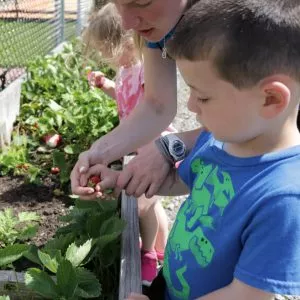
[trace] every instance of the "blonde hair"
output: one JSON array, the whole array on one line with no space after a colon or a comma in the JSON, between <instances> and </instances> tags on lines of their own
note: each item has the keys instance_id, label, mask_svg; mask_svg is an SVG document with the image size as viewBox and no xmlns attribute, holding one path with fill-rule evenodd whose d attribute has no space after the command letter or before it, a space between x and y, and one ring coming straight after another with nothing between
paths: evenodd
<instances>
[{"instance_id":1,"label":"blonde hair","mask_svg":"<svg viewBox=\"0 0 300 300\"><path fill-rule=\"evenodd\" d=\"M108 3L100 9L92 14L89 20L89 25L84 31L82 37L85 44L87 48L87 53L90 49L90 48L102 51L105 49L105 53L111 57L104 57L107 63L111 63L111 60L122 55L126 47L132 46L133 47L135 46L133 36L133 32L129 30L124 30L122 27L122 19L113 3Z\"/></svg>"}]
</instances>

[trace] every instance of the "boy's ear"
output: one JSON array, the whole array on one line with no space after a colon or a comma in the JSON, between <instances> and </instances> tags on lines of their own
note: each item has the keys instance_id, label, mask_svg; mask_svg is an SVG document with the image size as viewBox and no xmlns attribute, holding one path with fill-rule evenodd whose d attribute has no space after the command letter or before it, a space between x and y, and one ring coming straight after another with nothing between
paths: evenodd
<instances>
[{"instance_id":1,"label":"boy's ear","mask_svg":"<svg viewBox=\"0 0 300 300\"><path fill-rule=\"evenodd\" d=\"M279 114L286 109L289 104L291 99L290 100L291 95L290 90L284 83L277 81L270 81L261 84L261 90L263 94L264 100L260 115L266 119L271 119L275 117Z\"/></svg>"}]
</instances>

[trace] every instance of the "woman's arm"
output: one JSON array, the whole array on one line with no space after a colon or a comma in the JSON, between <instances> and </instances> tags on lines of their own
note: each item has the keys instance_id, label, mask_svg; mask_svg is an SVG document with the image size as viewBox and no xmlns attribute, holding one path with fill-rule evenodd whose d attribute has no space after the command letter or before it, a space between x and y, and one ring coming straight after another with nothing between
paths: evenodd
<instances>
[{"instance_id":1,"label":"woman's arm","mask_svg":"<svg viewBox=\"0 0 300 300\"><path fill-rule=\"evenodd\" d=\"M145 98L121 124L111 132L97 140L88 151L82 153L72 171L71 178L72 190L74 194L84 196L88 195L89 190L81 185L80 178L81 174L87 171L89 167L98 163L102 163L107 164L125 155L134 151L156 137L168 126L175 116L177 108L176 65L173 60L165 59L161 58L161 51L156 49L150 49L144 48L145 86ZM144 181L147 186L152 182L157 180L157 177L149 178L150 172L147 172L148 176ZM140 161L139 169L147 169L147 163ZM168 164L161 155L159 164L165 164L168 172ZM156 182L155 186L160 186L160 182Z\"/></svg>"},{"instance_id":2,"label":"woman's arm","mask_svg":"<svg viewBox=\"0 0 300 300\"><path fill-rule=\"evenodd\" d=\"M175 116L177 108L176 71L176 65L174 61L169 59L162 59L160 50L145 48L144 55L145 75L145 94L144 101L137 105L129 117L124 120L122 124L106 135L95 142L90 149L90 155L89 159L91 164L102 162L107 163L111 162L135 150L145 144L159 135L161 131L168 126Z\"/></svg>"}]
</instances>

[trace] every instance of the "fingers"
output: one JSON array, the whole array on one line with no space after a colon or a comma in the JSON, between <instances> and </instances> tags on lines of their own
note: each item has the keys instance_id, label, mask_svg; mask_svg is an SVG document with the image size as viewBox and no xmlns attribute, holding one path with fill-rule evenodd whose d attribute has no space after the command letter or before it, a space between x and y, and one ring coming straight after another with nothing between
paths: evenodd
<instances>
[{"instance_id":1,"label":"fingers","mask_svg":"<svg viewBox=\"0 0 300 300\"><path fill-rule=\"evenodd\" d=\"M170 170L170 168L169 164L164 164L166 165L162 165L160 174L154 179L156 180L152 180L150 185L148 189L145 193L146 198L150 198L157 194L158 191L164 181Z\"/></svg>"},{"instance_id":2,"label":"fingers","mask_svg":"<svg viewBox=\"0 0 300 300\"><path fill-rule=\"evenodd\" d=\"M140 185L140 179L137 177L132 177L130 181L126 187L125 186L126 194L130 196L135 194L135 193L137 189Z\"/></svg>"},{"instance_id":3,"label":"fingers","mask_svg":"<svg viewBox=\"0 0 300 300\"><path fill-rule=\"evenodd\" d=\"M83 185L80 184L80 179L81 175L79 170L80 168L80 161L78 161L75 165L71 173L71 177L70 175L71 181L71 185L72 193L80 196L85 195L89 195L93 193L94 193L94 190L92 188L84 186L87 184Z\"/></svg>"},{"instance_id":4,"label":"fingers","mask_svg":"<svg viewBox=\"0 0 300 300\"><path fill-rule=\"evenodd\" d=\"M140 184L134 193L134 196L137 198L143 195L148 190L149 193L148 187L149 189L149 182L145 180L144 180L140 182ZM148 196L147 198L149 198Z\"/></svg>"},{"instance_id":5,"label":"fingers","mask_svg":"<svg viewBox=\"0 0 300 300\"><path fill-rule=\"evenodd\" d=\"M133 175L133 173L130 167L130 165L127 165L120 174L117 181L117 187L120 189L125 189L125 188L131 179Z\"/></svg>"}]
</instances>

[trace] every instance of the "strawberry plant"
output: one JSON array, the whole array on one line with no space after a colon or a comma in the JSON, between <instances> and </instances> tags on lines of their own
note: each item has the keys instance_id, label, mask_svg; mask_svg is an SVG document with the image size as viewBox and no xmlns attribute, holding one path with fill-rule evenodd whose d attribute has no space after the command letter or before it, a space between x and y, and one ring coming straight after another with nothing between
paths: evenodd
<instances>
[{"instance_id":1,"label":"strawberry plant","mask_svg":"<svg viewBox=\"0 0 300 300\"><path fill-rule=\"evenodd\" d=\"M0 248L5 246L14 244L17 241L25 241L33 237L37 233L39 217L36 213L32 212L22 212L15 216L11 208L8 208L0 212Z\"/></svg>"},{"instance_id":2,"label":"strawberry plant","mask_svg":"<svg viewBox=\"0 0 300 300\"><path fill-rule=\"evenodd\" d=\"M6 175L13 172L13 175L27 175L31 182L35 182L41 170L40 170L39 166L29 163L29 159L30 155L29 150L30 149L27 137L24 135L20 135L14 134L13 136L12 145L8 148L4 148L0 154L0 175Z\"/></svg>"},{"instance_id":3,"label":"strawberry plant","mask_svg":"<svg viewBox=\"0 0 300 300\"><path fill-rule=\"evenodd\" d=\"M17 260L24 257L39 265L41 268L31 268L27 270L25 278L27 287L31 289L43 297L53 299L78 299L96 297L101 297L98 299L110 299L114 297L113 293L118 292L119 265L120 259L120 236L125 225L119 216L118 205L118 201L114 200L110 201L82 201L77 199L69 214L60 218L66 225L58 229L54 238L50 240L40 249L33 245L14 244L6 247L0 250L0 267L9 266Z\"/></svg>"},{"instance_id":4,"label":"strawberry plant","mask_svg":"<svg viewBox=\"0 0 300 300\"><path fill-rule=\"evenodd\" d=\"M83 267L85 260L92 248L92 240L90 239L80 246L73 243L68 247L64 255L58 250L52 251L50 254L39 250L37 251L39 260L42 266L56 276L52 276L45 271L37 268L32 268L28 269L25 275L25 282L26 286L47 299L74 299L99 297L101 292L101 285L93 273Z\"/></svg>"},{"instance_id":5,"label":"strawberry plant","mask_svg":"<svg viewBox=\"0 0 300 300\"><path fill-rule=\"evenodd\" d=\"M16 149L12 147L6 150L4 159L0 159L0 170L3 175L11 172L15 172L17 165L20 165L21 173L28 176L33 181L38 181L38 178L51 174L51 167L58 167L60 171L57 177L62 185L68 184L70 172L76 161L79 153L89 148L94 141L114 128L118 123L117 111L115 102L98 89L90 89L87 79L85 70L87 65L94 69L99 69L108 76L113 73L103 65L98 65L94 62L84 57L82 53L83 46L78 40L68 44L61 53L36 59L30 63L27 68L28 79L22 86L20 115L17 121L18 127L27 140L21 147ZM29 165L29 170L23 170L23 164ZM55 163L58 159L60 164Z\"/></svg>"}]
</instances>

